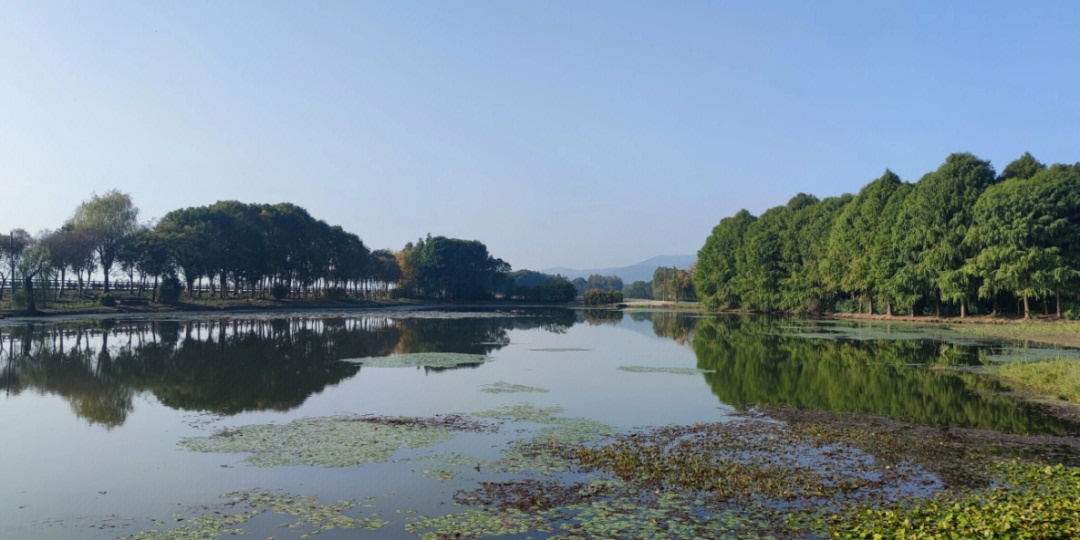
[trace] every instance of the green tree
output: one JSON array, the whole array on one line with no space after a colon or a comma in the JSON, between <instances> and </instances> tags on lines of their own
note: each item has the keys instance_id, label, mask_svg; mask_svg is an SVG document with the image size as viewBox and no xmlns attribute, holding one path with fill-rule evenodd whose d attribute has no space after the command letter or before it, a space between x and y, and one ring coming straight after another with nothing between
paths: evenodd
<instances>
[{"instance_id":1,"label":"green tree","mask_svg":"<svg viewBox=\"0 0 1080 540\"><path fill-rule=\"evenodd\" d=\"M25 249L31 245L32 239L30 235L23 229L14 229L4 238L0 238L0 254L7 265L8 270L6 279L10 279L10 287L13 294L16 289L16 272L18 263ZM2 300L3 285L5 285L0 278L0 298Z\"/></svg>"},{"instance_id":2,"label":"green tree","mask_svg":"<svg viewBox=\"0 0 1080 540\"><path fill-rule=\"evenodd\" d=\"M987 299L1003 292L1010 293L1023 300L1025 317L1030 317L1030 300L1055 295L1060 316L1060 294L1075 284L1080 273L1075 265L1075 257L1068 249L1076 245L1080 230L1080 174L1072 167L1056 166L1039 172L1032 177L1015 176L986 190L974 206L974 223L967 235L967 244L976 251L965 267L966 273L980 281L979 296Z\"/></svg>"},{"instance_id":3,"label":"green tree","mask_svg":"<svg viewBox=\"0 0 1080 540\"><path fill-rule=\"evenodd\" d=\"M1041 170L1045 169L1045 165L1039 162L1029 153L1025 152L1021 157L1008 164L999 175L998 180L1001 181L1015 178L1024 179L1028 179L1034 176Z\"/></svg>"},{"instance_id":4,"label":"green tree","mask_svg":"<svg viewBox=\"0 0 1080 540\"><path fill-rule=\"evenodd\" d=\"M909 227L901 240L908 242L915 255L915 273L934 295L936 300L943 300L959 304L961 317L965 316L968 301L976 292L977 284L963 268L972 251L964 245L964 239L971 222L971 211L982 192L996 181L994 171L988 162L980 160L971 154L951 154L937 170L924 176L917 184L900 219L909 221ZM936 310L940 316L940 306Z\"/></svg>"},{"instance_id":5,"label":"green tree","mask_svg":"<svg viewBox=\"0 0 1080 540\"><path fill-rule=\"evenodd\" d=\"M134 206L130 196L114 189L102 195L93 195L90 200L83 202L76 210L69 223L72 228L88 231L96 240L95 249L104 277L104 291L109 292L109 278L123 239L135 230L138 211Z\"/></svg>"},{"instance_id":6,"label":"green tree","mask_svg":"<svg viewBox=\"0 0 1080 540\"><path fill-rule=\"evenodd\" d=\"M712 232L699 252L693 278L698 296L706 306L712 309L721 308L728 309L738 307L740 302L740 288L737 282L740 275L736 263L749 228L757 219L746 210L742 210L734 216L722 219Z\"/></svg>"},{"instance_id":7,"label":"green tree","mask_svg":"<svg viewBox=\"0 0 1080 540\"><path fill-rule=\"evenodd\" d=\"M866 300L869 312L873 314L874 296L883 293L877 273L875 243L884 227L891 224L883 223L884 210L893 195L903 183L897 175L887 169L883 175L866 186L839 212L830 229L826 246L826 255L823 265L823 276L829 284L846 293Z\"/></svg>"}]
</instances>

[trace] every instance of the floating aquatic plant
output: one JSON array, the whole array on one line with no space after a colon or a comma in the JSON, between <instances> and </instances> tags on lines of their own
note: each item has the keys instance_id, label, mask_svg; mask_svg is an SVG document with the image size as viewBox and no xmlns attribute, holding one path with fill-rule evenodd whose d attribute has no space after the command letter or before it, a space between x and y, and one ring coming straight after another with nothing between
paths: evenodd
<instances>
[{"instance_id":1,"label":"floating aquatic plant","mask_svg":"<svg viewBox=\"0 0 1080 540\"><path fill-rule=\"evenodd\" d=\"M830 535L838 538L1080 538L1080 468L1023 464L1014 461L993 466L1000 486L964 495L947 495L930 499L914 500L884 508L868 508L831 515L825 519Z\"/></svg>"},{"instance_id":2,"label":"floating aquatic plant","mask_svg":"<svg viewBox=\"0 0 1080 540\"><path fill-rule=\"evenodd\" d=\"M490 357L478 354L431 352L411 353L386 356L342 360L346 362L361 364L365 367L382 368L413 368L446 369L469 366L477 366L490 361Z\"/></svg>"},{"instance_id":3,"label":"floating aquatic plant","mask_svg":"<svg viewBox=\"0 0 1080 540\"><path fill-rule=\"evenodd\" d=\"M499 381L495 383L482 386L480 391L493 394L514 393L545 393L549 391L543 388L508 383L503 381Z\"/></svg>"},{"instance_id":4,"label":"floating aquatic plant","mask_svg":"<svg viewBox=\"0 0 1080 540\"><path fill-rule=\"evenodd\" d=\"M537 407L530 404L517 404L512 406L505 406L492 410L473 413L472 416L480 418L488 418L505 421L526 421L530 422L543 423L548 421L564 410L560 407L556 406L552 407L542 408Z\"/></svg>"},{"instance_id":5,"label":"floating aquatic plant","mask_svg":"<svg viewBox=\"0 0 1080 540\"><path fill-rule=\"evenodd\" d=\"M208 514L195 516L188 519L178 518L184 524L168 529L154 528L120 538L124 540L214 540L226 535L240 535L248 533L240 526L260 514L269 514L289 516L295 520L281 525L293 530L300 531L303 538L334 529L353 529L376 530L388 524L375 515L359 517L346 514L370 506L359 500L341 501L335 504L323 504L316 497L300 496L257 490L251 490L223 495L227 502L204 509Z\"/></svg>"},{"instance_id":6,"label":"floating aquatic plant","mask_svg":"<svg viewBox=\"0 0 1080 540\"><path fill-rule=\"evenodd\" d=\"M422 448L449 439L454 431L476 431L483 428L480 424L458 416L451 415L429 419L398 417L344 416L305 418L285 424L248 425L204 437L181 438L179 445L189 451L233 453L250 453L246 460L253 465L265 467L297 465L332 467L354 466L385 461L397 450Z\"/></svg>"},{"instance_id":7,"label":"floating aquatic plant","mask_svg":"<svg viewBox=\"0 0 1080 540\"><path fill-rule=\"evenodd\" d=\"M693 368L663 367L645 366L619 366L617 370L633 373L663 373L670 374L693 375L704 373L711 373L715 370L708 370Z\"/></svg>"}]
</instances>

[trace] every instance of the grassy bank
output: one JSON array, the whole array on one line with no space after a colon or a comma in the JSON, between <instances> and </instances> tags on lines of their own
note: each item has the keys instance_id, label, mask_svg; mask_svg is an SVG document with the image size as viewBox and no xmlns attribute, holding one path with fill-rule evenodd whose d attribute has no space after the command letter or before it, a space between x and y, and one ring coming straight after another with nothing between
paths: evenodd
<instances>
[{"instance_id":1,"label":"grassy bank","mask_svg":"<svg viewBox=\"0 0 1080 540\"><path fill-rule=\"evenodd\" d=\"M1080 347L1080 322L1076 321L1046 320L1039 320L1029 321L1004 319L993 323L979 322L964 324L951 324L952 329L957 331L981 336L1030 341L1070 347Z\"/></svg>"},{"instance_id":2,"label":"grassy bank","mask_svg":"<svg viewBox=\"0 0 1080 540\"><path fill-rule=\"evenodd\" d=\"M1080 404L1080 360L1072 359L1057 359L1051 360L1028 362L1010 362L992 367L989 372L1001 378L1011 385L1042 395L1050 396L1076 404Z\"/></svg>"}]
</instances>

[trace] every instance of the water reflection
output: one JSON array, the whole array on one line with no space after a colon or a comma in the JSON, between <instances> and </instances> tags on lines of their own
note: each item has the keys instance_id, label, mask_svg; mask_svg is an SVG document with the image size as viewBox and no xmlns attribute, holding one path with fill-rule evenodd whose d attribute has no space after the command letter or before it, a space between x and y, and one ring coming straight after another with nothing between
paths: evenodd
<instances>
[{"instance_id":1,"label":"water reflection","mask_svg":"<svg viewBox=\"0 0 1080 540\"><path fill-rule=\"evenodd\" d=\"M142 392L150 393L166 406L177 409L227 414L261 410L289 410L302 404L309 396L358 373L360 365L339 360L411 352L454 352L487 354L508 344L510 329L540 328L561 333L578 320L571 310L542 310L519 316L452 318L310 318L306 317L175 321L113 322L67 326L47 325L16 327L0 332L0 390L13 395L29 390L62 397L69 402L75 414L91 423L110 427L122 425L133 409L133 399Z\"/></svg>"},{"instance_id":2,"label":"water reflection","mask_svg":"<svg viewBox=\"0 0 1080 540\"><path fill-rule=\"evenodd\" d=\"M859 413L873 413L922 424L986 428L1015 433L1056 433L1077 432L1077 426L1048 416L1033 406L1002 394L1008 390L995 381L975 374L934 368L979 363L978 348L927 340L852 340L812 339L784 334L778 321L762 317L720 317L701 320L693 330L693 345L699 368L713 371L704 375L713 393L723 402L740 408L755 404Z\"/></svg>"},{"instance_id":3,"label":"water reflection","mask_svg":"<svg viewBox=\"0 0 1080 540\"><path fill-rule=\"evenodd\" d=\"M63 397L81 419L107 427L122 425L131 413L136 395L149 394L170 408L230 415L247 411L294 409L328 386L357 375L361 366L341 359L419 352L491 353L510 344L509 330L530 328L561 334L574 325L629 327L691 347L706 384L721 402L738 407L765 405L875 414L926 424L988 428L1012 432L1077 432L1077 427L1041 413L1037 408L1001 394L1006 390L994 381L968 373L942 370L934 366L979 363L978 348L927 339L844 340L800 337L790 330L791 322L763 317L705 317L700 314L666 311L573 310L553 308L465 313L432 312L422 315L308 316L157 321L102 322L66 325L44 324L0 329L0 390L12 395L28 391ZM618 351L594 350L599 359L618 360Z\"/></svg>"}]
</instances>

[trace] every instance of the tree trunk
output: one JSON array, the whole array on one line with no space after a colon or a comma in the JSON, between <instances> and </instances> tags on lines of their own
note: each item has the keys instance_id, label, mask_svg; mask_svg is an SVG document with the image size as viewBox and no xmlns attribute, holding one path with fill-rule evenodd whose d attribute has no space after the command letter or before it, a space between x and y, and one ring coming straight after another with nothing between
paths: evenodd
<instances>
[{"instance_id":1,"label":"tree trunk","mask_svg":"<svg viewBox=\"0 0 1080 540\"><path fill-rule=\"evenodd\" d=\"M873 297L872 295L868 295L868 314L873 316L874 312L874 306Z\"/></svg>"},{"instance_id":2,"label":"tree trunk","mask_svg":"<svg viewBox=\"0 0 1080 540\"><path fill-rule=\"evenodd\" d=\"M966 302L965 300L961 300L960 307L960 318L962 319L966 317Z\"/></svg>"},{"instance_id":3,"label":"tree trunk","mask_svg":"<svg viewBox=\"0 0 1080 540\"><path fill-rule=\"evenodd\" d=\"M893 313L892 312L892 305L891 300L887 300L889 301L886 301L886 314L888 317L892 317Z\"/></svg>"},{"instance_id":4,"label":"tree trunk","mask_svg":"<svg viewBox=\"0 0 1080 540\"><path fill-rule=\"evenodd\" d=\"M1061 297L1059 292L1057 295L1056 293L1056 315L1058 319L1062 318L1062 314Z\"/></svg>"},{"instance_id":5,"label":"tree trunk","mask_svg":"<svg viewBox=\"0 0 1080 540\"><path fill-rule=\"evenodd\" d=\"M1024 319L1031 319L1030 312L1030 307L1029 298L1025 295L1023 299Z\"/></svg>"},{"instance_id":6,"label":"tree trunk","mask_svg":"<svg viewBox=\"0 0 1080 540\"><path fill-rule=\"evenodd\" d=\"M154 287L152 293L152 302L158 302L159 280L159 276L155 274L154 279Z\"/></svg>"},{"instance_id":7,"label":"tree trunk","mask_svg":"<svg viewBox=\"0 0 1080 540\"><path fill-rule=\"evenodd\" d=\"M940 296L935 296L935 313L936 317L940 318L941 316L941 307Z\"/></svg>"},{"instance_id":8,"label":"tree trunk","mask_svg":"<svg viewBox=\"0 0 1080 540\"><path fill-rule=\"evenodd\" d=\"M33 278L24 278L24 289L27 296L27 313L36 313L36 305L33 292Z\"/></svg>"}]
</instances>

